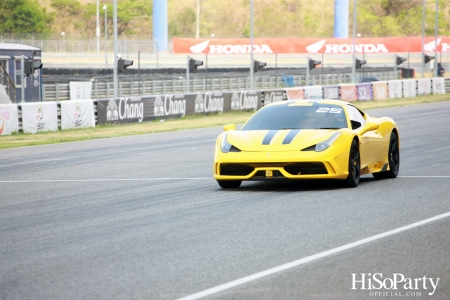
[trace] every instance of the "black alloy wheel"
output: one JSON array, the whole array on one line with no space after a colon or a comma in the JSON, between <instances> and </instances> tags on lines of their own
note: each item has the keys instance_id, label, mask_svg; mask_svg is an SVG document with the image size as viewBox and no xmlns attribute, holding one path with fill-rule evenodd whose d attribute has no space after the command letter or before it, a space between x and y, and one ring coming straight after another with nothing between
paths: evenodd
<instances>
[{"instance_id":1,"label":"black alloy wheel","mask_svg":"<svg viewBox=\"0 0 450 300\"><path fill-rule=\"evenodd\" d=\"M392 132L391 134L389 147L388 158L389 166L390 170L377 173L373 173L374 178L395 178L398 176L400 165L400 154L398 137L396 133Z\"/></svg>"},{"instance_id":2,"label":"black alloy wheel","mask_svg":"<svg viewBox=\"0 0 450 300\"><path fill-rule=\"evenodd\" d=\"M346 180L345 181L346 185L350 187L355 187L359 184L360 180L360 155L358 143L357 139L353 139L350 149L349 161L349 165L348 168L349 174Z\"/></svg>"},{"instance_id":3,"label":"black alloy wheel","mask_svg":"<svg viewBox=\"0 0 450 300\"><path fill-rule=\"evenodd\" d=\"M242 182L243 181L233 180L217 180L218 183L221 188L239 188Z\"/></svg>"}]
</instances>

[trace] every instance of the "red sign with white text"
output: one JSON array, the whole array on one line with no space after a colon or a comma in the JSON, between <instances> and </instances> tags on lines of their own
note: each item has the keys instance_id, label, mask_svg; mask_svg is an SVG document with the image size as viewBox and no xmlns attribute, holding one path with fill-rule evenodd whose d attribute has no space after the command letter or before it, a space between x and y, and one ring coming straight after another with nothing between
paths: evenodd
<instances>
[{"instance_id":1,"label":"red sign with white text","mask_svg":"<svg viewBox=\"0 0 450 300\"><path fill-rule=\"evenodd\" d=\"M253 44L253 54L269 54L273 53L288 54L297 53L312 54L316 53L335 54L346 54L353 53L353 39L344 39L330 38L326 39L314 38L255 38ZM180 54L184 53L191 54L249 54L251 51L250 39L239 38L237 39L205 39L173 38L173 54ZM356 38L355 53L390 53L413 52L422 52L422 37L387 37L385 38ZM450 37L444 36L440 36L436 41L434 37L425 37L424 52L434 52L437 43L437 52L450 52Z\"/></svg>"}]
</instances>

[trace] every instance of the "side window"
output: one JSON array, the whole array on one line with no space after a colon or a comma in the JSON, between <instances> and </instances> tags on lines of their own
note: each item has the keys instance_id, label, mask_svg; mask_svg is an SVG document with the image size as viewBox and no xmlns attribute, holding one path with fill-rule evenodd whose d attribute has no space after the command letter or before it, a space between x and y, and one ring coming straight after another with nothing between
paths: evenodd
<instances>
[{"instance_id":1,"label":"side window","mask_svg":"<svg viewBox=\"0 0 450 300\"><path fill-rule=\"evenodd\" d=\"M347 112L348 110L350 120L352 125L352 129L356 129L361 127L365 124L365 120L362 114L358 109L351 105L347 105Z\"/></svg>"},{"instance_id":2,"label":"side window","mask_svg":"<svg viewBox=\"0 0 450 300\"><path fill-rule=\"evenodd\" d=\"M17 88L21 88L22 87L23 77L21 67L21 60L19 57L18 59L16 58L14 62L15 81L15 83ZM24 87L26 88L26 83Z\"/></svg>"}]
</instances>

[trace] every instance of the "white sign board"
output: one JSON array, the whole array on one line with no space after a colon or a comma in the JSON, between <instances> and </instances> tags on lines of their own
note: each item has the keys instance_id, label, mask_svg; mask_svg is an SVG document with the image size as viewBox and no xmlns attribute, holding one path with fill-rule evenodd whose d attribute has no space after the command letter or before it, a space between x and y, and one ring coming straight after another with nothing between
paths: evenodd
<instances>
[{"instance_id":1,"label":"white sign board","mask_svg":"<svg viewBox=\"0 0 450 300\"><path fill-rule=\"evenodd\" d=\"M418 91L418 96L427 95L431 94L431 79L427 78L417 79Z\"/></svg>"},{"instance_id":2,"label":"white sign board","mask_svg":"<svg viewBox=\"0 0 450 300\"><path fill-rule=\"evenodd\" d=\"M69 82L70 94L70 100L71 100L92 99L91 95L92 89L92 82Z\"/></svg>"},{"instance_id":3,"label":"white sign board","mask_svg":"<svg viewBox=\"0 0 450 300\"><path fill-rule=\"evenodd\" d=\"M34 133L48 131L57 131L58 127L57 120L57 102L39 102L37 103L21 103L20 105L22 109L22 121L23 131L26 133Z\"/></svg>"},{"instance_id":4,"label":"white sign board","mask_svg":"<svg viewBox=\"0 0 450 300\"><path fill-rule=\"evenodd\" d=\"M304 87L304 98L307 99L323 99L322 91L322 87L320 86L306 86L308 87Z\"/></svg>"},{"instance_id":5,"label":"white sign board","mask_svg":"<svg viewBox=\"0 0 450 300\"><path fill-rule=\"evenodd\" d=\"M95 127L95 121L93 101L91 100L77 100L73 101L64 101L60 102L61 106L61 130L79 128Z\"/></svg>"},{"instance_id":6,"label":"white sign board","mask_svg":"<svg viewBox=\"0 0 450 300\"><path fill-rule=\"evenodd\" d=\"M18 132L18 109L16 104L1 104L0 107L0 135L8 135L14 132Z\"/></svg>"},{"instance_id":7,"label":"white sign board","mask_svg":"<svg viewBox=\"0 0 450 300\"><path fill-rule=\"evenodd\" d=\"M433 78L432 81L433 94L444 94L446 93L445 88L445 82L444 78L440 77L441 78Z\"/></svg>"},{"instance_id":8,"label":"white sign board","mask_svg":"<svg viewBox=\"0 0 450 300\"><path fill-rule=\"evenodd\" d=\"M417 92L416 91L416 81L415 79L411 79L409 80L403 80L403 96L406 97L415 97Z\"/></svg>"},{"instance_id":9,"label":"white sign board","mask_svg":"<svg viewBox=\"0 0 450 300\"><path fill-rule=\"evenodd\" d=\"M389 98L401 98L402 96L402 81L400 80L392 80L388 82Z\"/></svg>"}]
</instances>

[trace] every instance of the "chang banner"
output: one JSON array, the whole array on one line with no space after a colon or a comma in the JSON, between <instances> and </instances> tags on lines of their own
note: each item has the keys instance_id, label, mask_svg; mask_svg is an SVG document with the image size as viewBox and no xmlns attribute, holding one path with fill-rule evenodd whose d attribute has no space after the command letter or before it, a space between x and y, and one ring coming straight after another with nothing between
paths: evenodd
<instances>
[{"instance_id":1,"label":"chang banner","mask_svg":"<svg viewBox=\"0 0 450 300\"><path fill-rule=\"evenodd\" d=\"M95 119L93 101L91 100L78 100L74 101L64 101L60 102L61 108L61 130L79 128L95 127Z\"/></svg>"},{"instance_id":2,"label":"chang banner","mask_svg":"<svg viewBox=\"0 0 450 300\"><path fill-rule=\"evenodd\" d=\"M402 81L400 80L392 80L388 82L389 98L393 99L394 98L401 98L402 96Z\"/></svg>"},{"instance_id":3,"label":"chang banner","mask_svg":"<svg viewBox=\"0 0 450 300\"><path fill-rule=\"evenodd\" d=\"M231 100L231 105L230 110L232 111L239 110L246 111L253 110L255 111L261 108L261 92L259 91L237 91L232 93Z\"/></svg>"},{"instance_id":4,"label":"chang banner","mask_svg":"<svg viewBox=\"0 0 450 300\"><path fill-rule=\"evenodd\" d=\"M414 79L411 79L407 80L403 80L403 95L405 98L408 97L415 97L417 93L416 90L416 80Z\"/></svg>"},{"instance_id":5,"label":"chang banner","mask_svg":"<svg viewBox=\"0 0 450 300\"><path fill-rule=\"evenodd\" d=\"M98 124L113 123L118 123L116 124L124 123L141 122L145 120L152 120L149 118L143 118L149 113L150 107L149 103L141 97L125 97L117 99L110 98L112 99L97 100L97 120Z\"/></svg>"},{"instance_id":6,"label":"chang banner","mask_svg":"<svg viewBox=\"0 0 450 300\"><path fill-rule=\"evenodd\" d=\"M444 78L433 78L432 81L433 94L444 94L446 93L445 88L445 82Z\"/></svg>"},{"instance_id":7,"label":"chang banner","mask_svg":"<svg viewBox=\"0 0 450 300\"><path fill-rule=\"evenodd\" d=\"M34 133L48 131L58 131L57 114L57 102L40 102L38 103L20 103L22 114L22 124L24 133Z\"/></svg>"},{"instance_id":8,"label":"chang banner","mask_svg":"<svg viewBox=\"0 0 450 300\"><path fill-rule=\"evenodd\" d=\"M359 83L361 84L357 84L357 86L358 100L363 101L367 101L372 100L372 87L371 83Z\"/></svg>"},{"instance_id":9,"label":"chang banner","mask_svg":"<svg viewBox=\"0 0 450 300\"><path fill-rule=\"evenodd\" d=\"M8 135L14 132L18 133L18 109L16 104L1 104L0 107L0 135Z\"/></svg>"},{"instance_id":10,"label":"chang banner","mask_svg":"<svg viewBox=\"0 0 450 300\"><path fill-rule=\"evenodd\" d=\"M383 100L388 99L389 94L388 93L388 86L387 82L383 82L379 81L380 82L372 82L373 95L373 99L376 100Z\"/></svg>"},{"instance_id":11,"label":"chang banner","mask_svg":"<svg viewBox=\"0 0 450 300\"><path fill-rule=\"evenodd\" d=\"M204 94L200 93L196 94L195 99L195 107L194 111L196 114L200 113L204 114L213 113L222 113L224 110L225 95L221 92L208 92Z\"/></svg>"},{"instance_id":12,"label":"chang banner","mask_svg":"<svg viewBox=\"0 0 450 300\"><path fill-rule=\"evenodd\" d=\"M418 96L427 95L431 94L431 79L427 78L423 78L421 79L417 79Z\"/></svg>"},{"instance_id":13,"label":"chang banner","mask_svg":"<svg viewBox=\"0 0 450 300\"><path fill-rule=\"evenodd\" d=\"M72 100L91 99L92 87L92 82L75 82L71 81L70 83L69 81L70 96L70 100Z\"/></svg>"},{"instance_id":14,"label":"chang banner","mask_svg":"<svg viewBox=\"0 0 450 300\"><path fill-rule=\"evenodd\" d=\"M321 86L306 86L308 87L304 87L304 98L307 99L323 99L322 88Z\"/></svg>"},{"instance_id":15,"label":"chang banner","mask_svg":"<svg viewBox=\"0 0 450 300\"><path fill-rule=\"evenodd\" d=\"M269 104L285 100L284 99L283 93L284 95L284 90L265 90L261 93L263 93L263 104L264 106Z\"/></svg>"}]
</instances>

